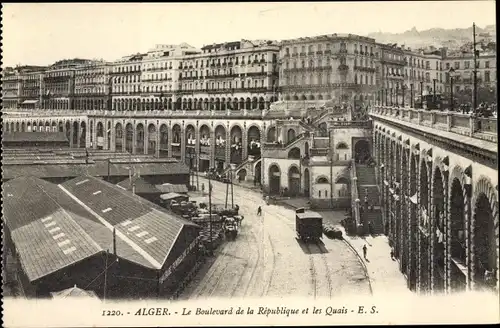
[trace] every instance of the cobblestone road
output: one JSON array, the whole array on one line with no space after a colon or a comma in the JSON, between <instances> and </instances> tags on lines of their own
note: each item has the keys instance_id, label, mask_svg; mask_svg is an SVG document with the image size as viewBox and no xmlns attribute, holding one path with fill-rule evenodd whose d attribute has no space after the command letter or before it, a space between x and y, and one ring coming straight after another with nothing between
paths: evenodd
<instances>
[{"instance_id":1,"label":"cobblestone road","mask_svg":"<svg viewBox=\"0 0 500 328\"><path fill-rule=\"evenodd\" d=\"M323 243L306 245L296 238L295 227L295 212L277 205L266 205L260 193L239 187L234 185L234 203L240 205L240 212L245 216L236 240L224 242L216 252L216 256L206 263L179 299L191 299L213 297L235 298L244 297L256 298L265 296L269 297L306 296L313 298L328 298L345 294L366 295L370 293L369 283L362 265L354 252L344 241L333 240L323 237ZM214 203L224 204L225 200L226 185L214 181L214 190L212 199ZM262 206L263 214L260 218L256 213L258 205ZM208 181L200 178L200 182L208 186Z\"/></svg>"}]
</instances>

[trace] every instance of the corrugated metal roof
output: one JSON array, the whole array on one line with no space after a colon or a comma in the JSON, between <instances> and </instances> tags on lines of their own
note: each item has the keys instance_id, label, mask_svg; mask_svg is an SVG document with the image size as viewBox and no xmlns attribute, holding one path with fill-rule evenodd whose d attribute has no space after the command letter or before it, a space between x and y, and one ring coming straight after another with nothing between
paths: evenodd
<instances>
[{"instance_id":1,"label":"corrugated metal roof","mask_svg":"<svg viewBox=\"0 0 500 328\"><path fill-rule=\"evenodd\" d=\"M68 142L68 138L64 132L12 132L6 133L2 136L2 142L62 142Z\"/></svg>"},{"instance_id":2,"label":"corrugated metal roof","mask_svg":"<svg viewBox=\"0 0 500 328\"><path fill-rule=\"evenodd\" d=\"M142 255L149 262L150 266L158 268L157 264L162 265L167 257L172 245L177 242L177 237L181 232L184 226L199 227L191 222L177 217L169 213L161 207L108 182L89 176L82 176L59 185L78 199L78 200L110 225L115 227L117 232L117 239L121 235L123 240L131 247ZM97 191L102 191L98 196L92 194ZM148 234L143 234L144 230Z\"/></svg>"},{"instance_id":3,"label":"corrugated metal roof","mask_svg":"<svg viewBox=\"0 0 500 328\"><path fill-rule=\"evenodd\" d=\"M33 177L24 177L4 183L4 208L3 217L9 229L19 255L21 264L28 278L33 281L100 252L102 248L76 223L75 218L85 214L83 209L66 197L62 191L53 184Z\"/></svg>"},{"instance_id":4,"label":"corrugated metal roof","mask_svg":"<svg viewBox=\"0 0 500 328\"><path fill-rule=\"evenodd\" d=\"M165 193L187 193L188 191L187 186L182 184L173 184L165 183L167 184L157 185L155 186L160 192Z\"/></svg>"},{"instance_id":5,"label":"corrugated metal roof","mask_svg":"<svg viewBox=\"0 0 500 328\"><path fill-rule=\"evenodd\" d=\"M30 175L41 178L68 178L77 177L82 175L103 176L108 176L108 165L107 161L98 161L93 164L38 164L16 165L2 165L3 175L3 179L13 179L17 177ZM124 163L122 164L109 164L109 172L110 176L129 176L129 167L141 172L141 175L176 175L189 174L189 170L186 165L179 163L138 163L130 164Z\"/></svg>"},{"instance_id":6,"label":"corrugated metal roof","mask_svg":"<svg viewBox=\"0 0 500 328\"><path fill-rule=\"evenodd\" d=\"M148 268L160 269L177 242L183 243L178 238L186 226L198 228L195 224L169 214L160 207L140 197L123 190L114 185L90 176L82 176L58 186L34 177L23 177L12 180L4 184L3 196L4 200L4 218L10 231L20 257L21 264L29 279L33 281L50 274L105 250L114 251L120 258ZM113 248L113 228L116 232L116 249Z\"/></svg>"}]
</instances>

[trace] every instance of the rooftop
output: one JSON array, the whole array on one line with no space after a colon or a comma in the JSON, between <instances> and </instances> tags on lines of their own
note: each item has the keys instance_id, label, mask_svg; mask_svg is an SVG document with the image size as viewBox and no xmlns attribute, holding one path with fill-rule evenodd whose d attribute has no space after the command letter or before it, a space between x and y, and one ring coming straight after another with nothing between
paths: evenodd
<instances>
[{"instance_id":1,"label":"rooftop","mask_svg":"<svg viewBox=\"0 0 500 328\"><path fill-rule=\"evenodd\" d=\"M120 187L124 188L125 190L132 191L133 187L131 186L134 186L136 194L145 194L158 193L162 192L153 185L146 181L142 178L137 176L133 176L132 178L128 178L116 184Z\"/></svg>"},{"instance_id":2,"label":"rooftop","mask_svg":"<svg viewBox=\"0 0 500 328\"><path fill-rule=\"evenodd\" d=\"M116 254L120 258L151 269L160 269L166 264L172 263L179 254L172 251L175 245L177 249L185 247L186 234L189 229L198 229L198 225L174 216L158 206L102 180L88 176L82 176L59 185L53 184L34 177L21 177L5 183L3 192L4 206L4 218L20 257L21 266L31 282L99 253L113 248L113 230L116 234Z\"/></svg>"},{"instance_id":3,"label":"rooftop","mask_svg":"<svg viewBox=\"0 0 500 328\"><path fill-rule=\"evenodd\" d=\"M68 142L68 138L64 132L11 132L9 133L4 133L2 137L2 142Z\"/></svg>"}]
</instances>

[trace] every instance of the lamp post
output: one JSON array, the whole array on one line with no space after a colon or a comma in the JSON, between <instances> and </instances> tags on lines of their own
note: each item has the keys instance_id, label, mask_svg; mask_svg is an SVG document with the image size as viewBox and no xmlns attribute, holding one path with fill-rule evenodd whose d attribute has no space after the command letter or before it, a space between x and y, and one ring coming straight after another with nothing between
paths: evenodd
<instances>
[{"instance_id":1,"label":"lamp post","mask_svg":"<svg viewBox=\"0 0 500 328\"><path fill-rule=\"evenodd\" d=\"M423 81L420 81L420 103L422 110L423 108Z\"/></svg>"},{"instance_id":2,"label":"lamp post","mask_svg":"<svg viewBox=\"0 0 500 328\"><path fill-rule=\"evenodd\" d=\"M450 81L450 110L453 111L454 111L454 105L453 88L453 83L454 73L455 71L453 67L451 67L449 71Z\"/></svg>"},{"instance_id":3,"label":"lamp post","mask_svg":"<svg viewBox=\"0 0 500 328\"><path fill-rule=\"evenodd\" d=\"M395 97L396 103L396 107L399 107L398 94L399 96L399 84L396 84L396 90Z\"/></svg>"},{"instance_id":4,"label":"lamp post","mask_svg":"<svg viewBox=\"0 0 500 328\"><path fill-rule=\"evenodd\" d=\"M411 103L410 107L413 108L414 108L414 107L413 100L414 102L413 93L413 89L414 85L412 82L410 85L410 103Z\"/></svg>"},{"instance_id":5,"label":"lamp post","mask_svg":"<svg viewBox=\"0 0 500 328\"><path fill-rule=\"evenodd\" d=\"M404 109L405 105L404 99L405 95L405 90L407 89L406 85L403 84L402 87L402 106Z\"/></svg>"},{"instance_id":6,"label":"lamp post","mask_svg":"<svg viewBox=\"0 0 500 328\"><path fill-rule=\"evenodd\" d=\"M436 106L436 85L437 79L433 79L433 106Z\"/></svg>"}]
</instances>

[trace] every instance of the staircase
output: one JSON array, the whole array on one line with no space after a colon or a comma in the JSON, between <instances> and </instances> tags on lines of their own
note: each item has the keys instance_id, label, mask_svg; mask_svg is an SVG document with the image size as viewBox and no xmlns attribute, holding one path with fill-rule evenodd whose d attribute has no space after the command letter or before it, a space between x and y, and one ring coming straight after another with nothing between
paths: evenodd
<instances>
[{"instance_id":1,"label":"staircase","mask_svg":"<svg viewBox=\"0 0 500 328\"><path fill-rule=\"evenodd\" d=\"M384 225L381 208L380 207L380 194L378 186L376 184L375 168L367 165L355 164L356 168L356 172L358 189L358 193L360 201L360 207L362 207L360 214L361 222L371 223L373 234L384 234ZM374 206L375 208L371 211L368 206Z\"/></svg>"},{"instance_id":2,"label":"staircase","mask_svg":"<svg viewBox=\"0 0 500 328\"><path fill-rule=\"evenodd\" d=\"M255 156L254 157L253 161L250 161L248 156L243 162L242 162L236 166L236 167L234 171L233 179L237 179L237 175L240 170L245 169L247 173L246 178L246 180L251 181L253 181L254 175L254 169L253 171L254 165L256 165L261 159L260 155L259 157ZM227 169L223 171L223 175L229 173L230 169L231 168L227 168Z\"/></svg>"},{"instance_id":3,"label":"staircase","mask_svg":"<svg viewBox=\"0 0 500 328\"><path fill-rule=\"evenodd\" d=\"M307 131L298 135L294 138L285 144L284 144L283 148L287 149L292 147L300 141L304 139L305 138L309 137L310 133Z\"/></svg>"},{"instance_id":4,"label":"staircase","mask_svg":"<svg viewBox=\"0 0 500 328\"><path fill-rule=\"evenodd\" d=\"M358 184L359 186L372 185L376 185L375 167L369 167L368 165L356 164L356 171L358 180Z\"/></svg>"}]
</instances>

